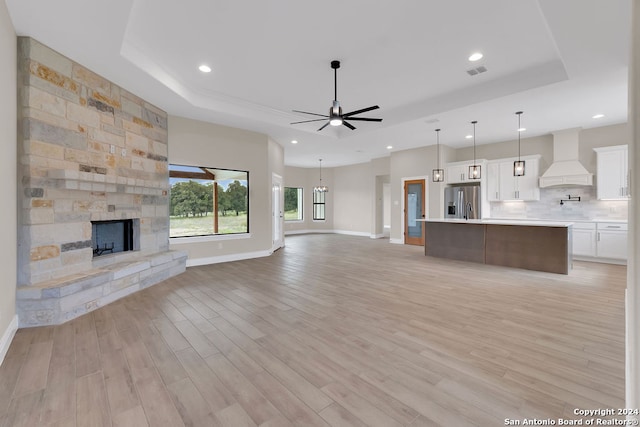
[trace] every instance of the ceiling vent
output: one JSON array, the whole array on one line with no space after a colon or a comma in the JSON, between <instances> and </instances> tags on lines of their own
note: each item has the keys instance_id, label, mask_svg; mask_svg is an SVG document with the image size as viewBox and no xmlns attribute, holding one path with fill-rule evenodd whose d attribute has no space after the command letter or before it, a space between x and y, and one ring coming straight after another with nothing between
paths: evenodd
<instances>
[{"instance_id":1,"label":"ceiling vent","mask_svg":"<svg viewBox=\"0 0 640 427\"><path fill-rule=\"evenodd\" d=\"M482 73L486 72L487 70L488 69L484 66L481 66L467 70L467 73L472 76Z\"/></svg>"}]
</instances>

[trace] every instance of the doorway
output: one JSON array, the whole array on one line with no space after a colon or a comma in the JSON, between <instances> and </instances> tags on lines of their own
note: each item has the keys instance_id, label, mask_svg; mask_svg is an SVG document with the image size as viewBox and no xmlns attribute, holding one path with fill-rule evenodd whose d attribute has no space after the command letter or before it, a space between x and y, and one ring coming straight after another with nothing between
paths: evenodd
<instances>
[{"instance_id":1,"label":"doorway","mask_svg":"<svg viewBox=\"0 0 640 427\"><path fill-rule=\"evenodd\" d=\"M404 243L407 244L424 246L424 222L422 221L425 217L425 179L404 180Z\"/></svg>"}]
</instances>

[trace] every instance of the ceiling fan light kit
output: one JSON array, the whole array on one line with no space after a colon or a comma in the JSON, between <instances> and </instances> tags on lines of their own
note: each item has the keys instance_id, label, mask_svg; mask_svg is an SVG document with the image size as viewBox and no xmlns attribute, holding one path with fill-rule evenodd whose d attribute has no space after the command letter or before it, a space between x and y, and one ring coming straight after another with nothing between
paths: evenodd
<instances>
[{"instance_id":1,"label":"ceiling fan light kit","mask_svg":"<svg viewBox=\"0 0 640 427\"><path fill-rule=\"evenodd\" d=\"M380 108L378 105L373 106L343 114L342 112L342 108L337 98L337 71L340 67L340 61L334 59L331 63L331 67L334 71L334 99L329 110L329 115L327 115L297 110L293 110L294 112L322 117L323 118L293 122L290 124L299 124L327 120L327 122L317 130L321 132L327 125L336 126L344 125L353 131L357 128L345 120L352 121L360 121L381 122L383 119L375 118L355 117L353 116Z\"/></svg>"}]
</instances>

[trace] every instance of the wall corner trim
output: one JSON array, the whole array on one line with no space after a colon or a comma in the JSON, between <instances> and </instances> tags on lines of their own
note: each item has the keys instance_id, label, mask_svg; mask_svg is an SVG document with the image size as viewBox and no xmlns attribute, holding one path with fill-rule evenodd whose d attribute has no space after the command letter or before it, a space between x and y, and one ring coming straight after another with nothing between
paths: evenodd
<instances>
[{"instance_id":1,"label":"wall corner trim","mask_svg":"<svg viewBox=\"0 0 640 427\"><path fill-rule=\"evenodd\" d=\"M10 345L17 330L19 322L18 315L16 314L2 335L0 339L0 364L1 366L6 355Z\"/></svg>"},{"instance_id":2,"label":"wall corner trim","mask_svg":"<svg viewBox=\"0 0 640 427\"><path fill-rule=\"evenodd\" d=\"M402 239L392 238L390 239L390 243L395 244L402 244L404 243Z\"/></svg>"}]
</instances>

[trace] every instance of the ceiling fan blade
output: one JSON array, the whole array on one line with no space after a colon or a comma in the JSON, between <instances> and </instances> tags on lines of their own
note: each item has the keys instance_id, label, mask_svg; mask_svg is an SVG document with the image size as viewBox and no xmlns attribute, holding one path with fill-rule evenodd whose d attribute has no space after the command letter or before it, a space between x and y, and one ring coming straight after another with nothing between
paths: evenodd
<instances>
[{"instance_id":1,"label":"ceiling fan blade","mask_svg":"<svg viewBox=\"0 0 640 427\"><path fill-rule=\"evenodd\" d=\"M323 117L328 117L330 116L326 115L315 113L303 111L297 110L291 110L294 112L306 114L318 116Z\"/></svg>"},{"instance_id":2,"label":"ceiling fan blade","mask_svg":"<svg viewBox=\"0 0 640 427\"><path fill-rule=\"evenodd\" d=\"M353 130L357 129L354 126L347 122L343 119L343 123L341 123L350 129Z\"/></svg>"},{"instance_id":3,"label":"ceiling fan blade","mask_svg":"<svg viewBox=\"0 0 640 427\"><path fill-rule=\"evenodd\" d=\"M320 128L317 130L319 131L323 130L325 127L329 125L329 124L328 120L327 123L326 123Z\"/></svg>"},{"instance_id":4,"label":"ceiling fan blade","mask_svg":"<svg viewBox=\"0 0 640 427\"><path fill-rule=\"evenodd\" d=\"M363 109L354 111L344 114L343 113L343 117L347 117L361 113L371 111L377 109L379 109L379 106L377 105L369 107Z\"/></svg>"},{"instance_id":5,"label":"ceiling fan blade","mask_svg":"<svg viewBox=\"0 0 640 427\"><path fill-rule=\"evenodd\" d=\"M289 124L297 124L313 122L326 120L326 118L323 118L319 119L315 119L303 121L293 122Z\"/></svg>"},{"instance_id":6,"label":"ceiling fan blade","mask_svg":"<svg viewBox=\"0 0 640 427\"><path fill-rule=\"evenodd\" d=\"M350 117L347 119L354 121L367 121L376 122L380 122L384 119L374 118L366 118L354 117Z\"/></svg>"}]
</instances>

